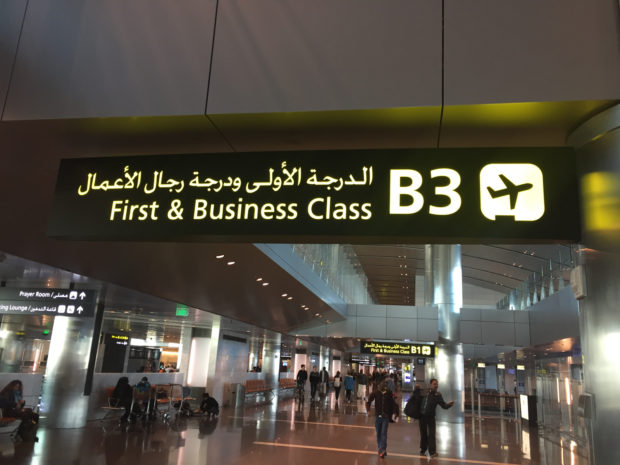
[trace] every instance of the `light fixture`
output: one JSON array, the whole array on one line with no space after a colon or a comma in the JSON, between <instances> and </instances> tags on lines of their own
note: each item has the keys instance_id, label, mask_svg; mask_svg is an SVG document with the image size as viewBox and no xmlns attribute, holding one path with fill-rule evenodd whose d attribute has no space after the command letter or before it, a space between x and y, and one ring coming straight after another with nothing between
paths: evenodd
<instances>
[{"instance_id":1,"label":"light fixture","mask_svg":"<svg viewBox=\"0 0 620 465\"><path fill-rule=\"evenodd\" d=\"M287 300L289 300L289 301L293 299L292 295L291 297L290 295Z\"/></svg>"},{"instance_id":2,"label":"light fixture","mask_svg":"<svg viewBox=\"0 0 620 465\"><path fill-rule=\"evenodd\" d=\"M226 263L228 264L226 265L230 266L235 264L237 262L233 261L230 261Z\"/></svg>"},{"instance_id":3,"label":"light fixture","mask_svg":"<svg viewBox=\"0 0 620 465\"><path fill-rule=\"evenodd\" d=\"M288 294L287 293L283 293L282 295L281 293L281 297L284 297L282 298L287 297Z\"/></svg>"},{"instance_id":4,"label":"light fixture","mask_svg":"<svg viewBox=\"0 0 620 465\"><path fill-rule=\"evenodd\" d=\"M264 279L262 277L258 277L256 280L258 282L260 282Z\"/></svg>"},{"instance_id":5,"label":"light fixture","mask_svg":"<svg viewBox=\"0 0 620 465\"><path fill-rule=\"evenodd\" d=\"M218 254L220 255L216 255L216 259L221 259L225 257L225 255L223 254Z\"/></svg>"},{"instance_id":6,"label":"light fixture","mask_svg":"<svg viewBox=\"0 0 620 465\"><path fill-rule=\"evenodd\" d=\"M268 282L264 282L263 281L262 286L267 286L270 284Z\"/></svg>"}]
</instances>

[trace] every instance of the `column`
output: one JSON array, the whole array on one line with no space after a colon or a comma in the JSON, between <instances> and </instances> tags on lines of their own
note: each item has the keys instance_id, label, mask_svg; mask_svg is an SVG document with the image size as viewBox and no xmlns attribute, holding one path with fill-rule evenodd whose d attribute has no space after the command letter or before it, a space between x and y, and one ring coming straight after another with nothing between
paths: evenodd
<instances>
[{"instance_id":1,"label":"column","mask_svg":"<svg viewBox=\"0 0 620 465\"><path fill-rule=\"evenodd\" d=\"M592 118L577 129L569 138L569 143L576 148L580 180L583 217L582 245L578 258L585 271L586 282L584 295L579 302L581 342L584 359L584 390L592 396L592 415L586 420L591 440L592 464L620 463L620 450L617 446L617 433L620 429L620 404L618 400L618 387L620 383L620 359L617 354L620 347L620 313L617 308L620 297L620 177L620 105L616 105Z\"/></svg>"},{"instance_id":2,"label":"column","mask_svg":"<svg viewBox=\"0 0 620 465\"><path fill-rule=\"evenodd\" d=\"M463 349L460 339L460 311L463 299L462 284L461 251L461 245L426 245L426 281L433 284L425 288L432 294L426 296L427 301L438 308L438 330L439 334L438 351L435 362L435 376L439 382L439 390L446 401L454 400L455 404L452 408L444 412L443 418L455 423L464 423L463 405L464 383L464 368Z\"/></svg>"},{"instance_id":3,"label":"column","mask_svg":"<svg viewBox=\"0 0 620 465\"><path fill-rule=\"evenodd\" d=\"M46 425L50 428L80 428L86 425L88 411L89 395L84 395L89 363L91 356L91 347L95 338L94 350L96 350L100 327L95 336L95 318L87 318L55 316L53 325L46 369L42 390L41 413L46 416ZM103 313L103 305L100 301L97 311ZM91 365L94 369L94 357ZM88 383L92 383L92 374Z\"/></svg>"}]
</instances>

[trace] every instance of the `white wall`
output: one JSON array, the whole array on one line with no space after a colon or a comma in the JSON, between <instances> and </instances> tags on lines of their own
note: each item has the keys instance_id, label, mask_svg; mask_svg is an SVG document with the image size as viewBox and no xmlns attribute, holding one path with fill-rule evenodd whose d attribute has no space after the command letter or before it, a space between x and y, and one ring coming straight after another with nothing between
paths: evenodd
<instances>
[{"instance_id":1,"label":"white wall","mask_svg":"<svg viewBox=\"0 0 620 465\"><path fill-rule=\"evenodd\" d=\"M218 348L215 376L213 380L208 383L207 387L207 391L220 402L221 405L227 405L229 400L227 397L227 387L232 383L237 383L244 384L247 378L263 379L263 373L248 373L248 357L249 355L247 343L243 343L220 338Z\"/></svg>"},{"instance_id":2,"label":"white wall","mask_svg":"<svg viewBox=\"0 0 620 465\"><path fill-rule=\"evenodd\" d=\"M209 373L210 348L211 338L192 338L190 343L187 377L186 382L188 386L203 387L207 386L208 371Z\"/></svg>"}]
</instances>

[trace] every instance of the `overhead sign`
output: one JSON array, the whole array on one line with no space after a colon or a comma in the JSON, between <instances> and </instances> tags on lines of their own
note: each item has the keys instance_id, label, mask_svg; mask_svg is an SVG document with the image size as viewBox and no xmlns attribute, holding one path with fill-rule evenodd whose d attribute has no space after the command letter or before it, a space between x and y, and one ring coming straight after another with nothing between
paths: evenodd
<instances>
[{"instance_id":1,"label":"overhead sign","mask_svg":"<svg viewBox=\"0 0 620 465\"><path fill-rule=\"evenodd\" d=\"M97 295L97 291L93 290L54 289L48 288L13 288L1 287L0 292L0 314L28 314L79 317L94 317Z\"/></svg>"},{"instance_id":2,"label":"overhead sign","mask_svg":"<svg viewBox=\"0 0 620 465\"><path fill-rule=\"evenodd\" d=\"M362 341L360 347L360 352L366 354L380 354L391 355L414 356L420 356L429 358L435 357L435 345L426 343L393 342L371 341Z\"/></svg>"},{"instance_id":3,"label":"overhead sign","mask_svg":"<svg viewBox=\"0 0 620 465\"><path fill-rule=\"evenodd\" d=\"M382 242L386 241L436 243L446 242L553 241L574 242L579 240L578 194L575 153L569 148L483 148L479 149L425 149L249 153L65 159L61 162L48 235L76 239L249 241L258 242Z\"/></svg>"}]
</instances>

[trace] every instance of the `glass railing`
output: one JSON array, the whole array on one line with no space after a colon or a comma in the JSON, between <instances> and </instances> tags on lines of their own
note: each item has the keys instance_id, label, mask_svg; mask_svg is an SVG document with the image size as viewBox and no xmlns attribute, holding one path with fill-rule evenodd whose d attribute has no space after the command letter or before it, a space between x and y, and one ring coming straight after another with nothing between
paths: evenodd
<instances>
[{"instance_id":1,"label":"glass railing","mask_svg":"<svg viewBox=\"0 0 620 465\"><path fill-rule=\"evenodd\" d=\"M496 304L496 308L500 310L524 310L562 289L570 283L570 271L574 266L573 255L568 248L568 253L562 255L559 261L549 260L547 264L538 271L533 273L523 282L514 289Z\"/></svg>"},{"instance_id":2,"label":"glass railing","mask_svg":"<svg viewBox=\"0 0 620 465\"><path fill-rule=\"evenodd\" d=\"M373 300L368 291L368 281L352 246L339 244L291 244L293 251L304 260L321 279L328 285L348 304L371 304Z\"/></svg>"}]
</instances>

